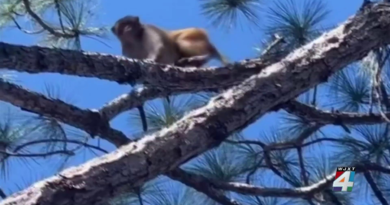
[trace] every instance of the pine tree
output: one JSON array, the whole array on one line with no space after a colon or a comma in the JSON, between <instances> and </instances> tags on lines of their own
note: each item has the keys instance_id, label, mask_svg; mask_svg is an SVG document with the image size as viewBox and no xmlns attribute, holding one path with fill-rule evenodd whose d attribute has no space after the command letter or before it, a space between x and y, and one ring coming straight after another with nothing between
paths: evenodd
<instances>
[{"instance_id":1,"label":"pine tree","mask_svg":"<svg viewBox=\"0 0 390 205\"><path fill-rule=\"evenodd\" d=\"M89 204L131 205L190 205L194 204L215 205L264 205L303 204L316 205L389 204L390 194L389 176L390 172L389 97L389 40L373 45L364 53L370 35L361 38L362 48L354 44L359 54L354 54L344 41L337 46L345 48L343 53L332 54L342 68L329 71L330 78L325 82L312 72L300 79L308 82L305 88L284 88L293 83L274 86L284 73L271 68L291 53L300 53L299 49L315 40L321 44L322 34L331 32L339 27L328 19L333 15L325 0L197 0L202 15L213 28L229 33L239 30L261 38L254 51L253 65L275 72L263 73L265 81L273 74L271 85L264 87L264 97L270 99L285 95L283 102L254 114L250 111L267 103L248 101L249 97L226 101L232 104L223 112L218 100L229 97L227 89L237 85L244 89L247 81L249 94L250 83L260 70L251 70L251 62L239 62L227 70L240 81L229 84L228 74L219 74L219 80L208 84L188 78L181 86L170 86L131 88L120 80L135 73L123 67L154 66L146 62L118 60L118 56L86 53L83 42L91 42L105 46L104 53L120 53L110 48L110 24L102 25L104 8L97 9L98 1L67 0L0 0L0 21L1 35L12 35L14 31L25 38L32 38L37 47L29 45L23 38L0 42L0 95L2 114L0 121L0 147L1 171L0 197L31 204L34 197L28 202L10 195L29 188L33 184L53 175L58 176L61 183L46 183L46 188L52 185L56 203L73 204L91 189L95 197L85 196ZM164 160L177 162L188 156L192 156L165 172L153 169L139 180L127 174L139 167L107 166L107 176L115 176L120 169L124 174L109 188L83 187L84 176L93 176L92 170L78 179L72 175L61 176L59 172L109 153L134 140L141 145L149 146L152 153L154 144L143 139L167 135L166 130L177 128L180 121L194 115L193 109L199 113L199 120L184 125L202 126L213 133L197 132L221 141L218 145L203 145L204 137L191 147L194 133L171 133L177 138L189 137L189 141L175 152L176 156L162 154L150 161L139 158L140 164L164 164ZM385 22L390 13L390 4L365 2L356 15L361 15L352 26L360 25L375 35L375 30L386 28L368 27L375 22ZM357 167L352 192L338 192L331 189L337 167ZM97 86L88 96L76 96L70 88L75 81L74 89L81 89L89 82ZM144 103L149 129L145 134L136 105ZM205 123L219 121L238 125L232 131L224 131ZM32 75L39 82L52 78L62 80L64 88L56 81L46 82L43 91L31 81ZM313 55L310 62L303 61L299 66L327 64L328 62L314 62L320 57ZM98 178L103 167L99 165L90 169L96 170L95 179L104 185L106 178ZM381 10L374 5L383 5L382 19L372 19ZM345 26L343 34L358 32ZM122 1L121 3L136 6L135 2ZM100 83L102 79L120 83ZM156 174L152 179L146 179L149 173ZM97 111L91 109L106 103ZM228 109L235 113L240 116L229 115ZM65 75L86 77L76 79ZM186 27L197 26L187 22ZM170 94L170 103L164 98ZM309 69L320 70L315 65ZM126 127L120 132L116 127ZM244 110L246 103L250 112ZM127 154L136 160L136 155ZM129 184L125 177L132 178ZM290 60L297 56L289 55ZM320 48L314 52L322 52ZM79 184L71 184L78 180ZM347 42L353 44L353 39Z\"/></svg>"}]
</instances>

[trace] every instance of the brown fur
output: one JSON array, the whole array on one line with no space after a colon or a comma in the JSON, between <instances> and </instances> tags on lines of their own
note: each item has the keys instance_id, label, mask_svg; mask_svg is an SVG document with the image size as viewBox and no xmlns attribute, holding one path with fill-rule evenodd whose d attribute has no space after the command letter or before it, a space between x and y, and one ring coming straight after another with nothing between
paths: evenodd
<instances>
[{"instance_id":1,"label":"brown fur","mask_svg":"<svg viewBox=\"0 0 390 205\"><path fill-rule=\"evenodd\" d=\"M216 58L224 65L228 64L227 59L223 57L215 47L209 40L208 34L204 29L198 28L188 28L184 29L169 31L168 34L172 40L176 42L178 46L180 54L182 59L185 58L203 57L205 62L201 66L206 63L212 58Z\"/></svg>"}]
</instances>

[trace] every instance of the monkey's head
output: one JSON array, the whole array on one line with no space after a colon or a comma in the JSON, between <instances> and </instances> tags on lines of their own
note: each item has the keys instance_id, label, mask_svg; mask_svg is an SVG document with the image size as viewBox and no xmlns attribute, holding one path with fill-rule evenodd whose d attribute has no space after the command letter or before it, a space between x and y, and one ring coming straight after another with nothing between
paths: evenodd
<instances>
[{"instance_id":1,"label":"monkey's head","mask_svg":"<svg viewBox=\"0 0 390 205\"><path fill-rule=\"evenodd\" d=\"M138 40L142 35L143 29L143 27L139 20L139 16L134 16L128 15L118 20L115 24L111 29L112 33L117 36L120 41L124 42L131 43Z\"/></svg>"}]
</instances>

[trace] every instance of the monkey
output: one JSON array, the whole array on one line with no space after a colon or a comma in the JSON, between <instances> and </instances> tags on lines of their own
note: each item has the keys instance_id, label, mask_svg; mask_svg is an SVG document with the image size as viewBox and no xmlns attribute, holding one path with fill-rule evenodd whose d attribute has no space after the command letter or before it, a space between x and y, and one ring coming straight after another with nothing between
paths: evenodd
<instances>
[{"instance_id":1,"label":"monkey","mask_svg":"<svg viewBox=\"0 0 390 205\"><path fill-rule=\"evenodd\" d=\"M138 16L127 15L117 20L110 30L117 37L121 44L122 48L122 55L130 58L141 59L150 59L157 63L164 64L174 65L183 67L187 67L191 66L200 67L207 63L210 59L215 58L219 59L225 66L228 62L211 43L205 30L198 28L189 28L178 30L169 31L150 24L142 24ZM143 106L136 107L139 111L143 126L144 133L148 130L146 118ZM169 97L167 97L168 104L170 102Z\"/></svg>"}]
</instances>

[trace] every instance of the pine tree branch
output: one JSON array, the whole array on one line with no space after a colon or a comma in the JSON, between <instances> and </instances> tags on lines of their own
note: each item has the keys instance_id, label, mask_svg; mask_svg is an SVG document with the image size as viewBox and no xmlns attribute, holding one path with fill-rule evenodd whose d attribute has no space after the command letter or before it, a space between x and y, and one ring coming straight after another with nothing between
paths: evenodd
<instances>
[{"instance_id":1,"label":"pine tree branch","mask_svg":"<svg viewBox=\"0 0 390 205\"><path fill-rule=\"evenodd\" d=\"M75 106L71 105L59 100L50 99L41 94L26 90L19 86L0 80L0 100L6 101L25 110L41 115L58 119L63 122L88 132L92 132L94 127L99 127L97 134L108 141L119 147L126 144L131 141L125 135L118 131L109 127L98 126L98 123L94 121L95 117L91 117L92 114L97 114L87 110L83 110ZM199 187L196 189L200 190L213 199L222 204L230 204L226 202L231 200L213 189L209 189L206 187ZM33 154L27 154L9 153L7 152L1 153L7 156L24 157L39 157L57 154L70 154L65 151L56 151L56 152ZM35 141L24 144L15 148L15 152L24 147L32 144L48 142L47 140L38 140L40 141ZM191 179L186 179L185 184L197 184L191 182ZM64 142L68 142L78 143L78 141L64 140ZM92 147L85 143L82 145Z\"/></svg>"},{"instance_id":2,"label":"pine tree branch","mask_svg":"<svg viewBox=\"0 0 390 205\"><path fill-rule=\"evenodd\" d=\"M90 115L96 115L96 113L88 110L83 110L75 106L66 103L62 101L48 98L41 94L26 90L21 87L8 82L6 82L0 79L0 100L6 101L25 110L41 115L58 119L58 120L83 130L91 133L95 131L94 127L98 127L97 134L102 136L101 137L119 147L126 144L131 141L123 133L110 127L98 126L98 122L94 121L95 117ZM221 203L222 204L229 204L225 202L231 200L224 196L217 191L213 192L205 186L202 192ZM64 152L56 151L56 152L33 154L23 154L3 152L7 156L32 157L38 157L47 156L55 154L68 154L68 152ZM15 148L15 152L24 147L32 144L48 142L44 140L38 140L40 141L35 141L24 144ZM78 141L64 140L66 142L78 143ZM190 179L185 182L193 184ZM91 146L85 143L82 145L90 147ZM202 187L198 187L200 190Z\"/></svg>"},{"instance_id":3,"label":"pine tree branch","mask_svg":"<svg viewBox=\"0 0 390 205\"><path fill-rule=\"evenodd\" d=\"M23 0L23 3L27 12L40 26L51 34L55 36L66 38L73 38L78 36L74 34L70 34L58 32L56 31L51 27L44 22L32 9L30 4L30 0Z\"/></svg>"},{"instance_id":4,"label":"pine tree branch","mask_svg":"<svg viewBox=\"0 0 390 205\"><path fill-rule=\"evenodd\" d=\"M131 109L136 108L141 105L143 105L146 101L151 100L156 98L160 98L173 95L171 93L179 94L187 92L174 92L167 89L162 90L155 87L145 87L138 89L132 89L130 93L124 94L118 97L104 105L99 111L109 120L113 119L120 114Z\"/></svg>"},{"instance_id":5,"label":"pine tree branch","mask_svg":"<svg viewBox=\"0 0 390 205\"><path fill-rule=\"evenodd\" d=\"M263 59L257 59L247 60L217 69L213 68L183 68L157 64L149 60L142 60L130 59L125 57L99 53L85 52L74 50L50 48L37 46L29 46L17 45L0 42L0 66L9 69L33 74L40 73L55 73L79 76L84 77L92 77L116 82L122 84L128 84L133 85L137 83L147 83L161 88L179 92L187 91L207 91L236 85L250 76L259 72L264 68L281 59L286 54L267 56L266 54ZM281 40L277 39L274 45L278 45Z\"/></svg>"},{"instance_id":6,"label":"pine tree branch","mask_svg":"<svg viewBox=\"0 0 390 205\"><path fill-rule=\"evenodd\" d=\"M259 187L243 183L215 181L216 180L209 179L214 187L228 191L231 191L246 195L253 195L265 197L282 197L301 198L305 198L309 196L313 196L316 193L318 193L329 187L333 182L335 178L335 173L334 173L327 176L323 179L309 186L291 189L287 188L267 188ZM366 164L369 166L363 165L365 164L361 164L356 166L356 173L366 173L369 171L378 171L378 169L384 171L383 173L390 174L390 167L382 167L376 164Z\"/></svg>"},{"instance_id":7,"label":"pine tree branch","mask_svg":"<svg viewBox=\"0 0 390 205\"><path fill-rule=\"evenodd\" d=\"M39 144L57 142L70 143L84 146L85 147L97 150L103 153L109 153L108 151L98 146L92 145L78 140L62 139L38 139L40 140L29 141L20 145L14 147L13 152L17 152L22 149L29 146Z\"/></svg>"},{"instance_id":8,"label":"pine tree branch","mask_svg":"<svg viewBox=\"0 0 390 205\"><path fill-rule=\"evenodd\" d=\"M298 187L296 183L289 178L275 167L274 166L271 159L271 151L278 150L283 150L295 148L297 149L299 158L299 163L301 170L301 176L303 179L305 186L307 186L309 181L306 175L306 170L303 163L302 151L301 151L303 147L311 145L319 142L326 141L345 143L347 142L341 139L327 138L323 138L314 140L304 144L305 139L309 137L315 132L320 129L324 125L318 125L316 124L304 130L297 138L290 141L284 142L279 142L268 144L268 145L260 141L246 140L235 141L229 140L225 140L225 142L236 144L242 144L240 143L247 144L258 145L263 149L265 161L268 167L273 173L281 178L294 187ZM342 204L335 195L331 192L325 192L331 199L334 204L340 205ZM306 198L310 204L314 204L313 203L310 198Z\"/></svg>"},{"instance_id":9,"label":"pine tree branch","mask_svg":"<svg viewBox=\"0 0 390 205\"><path fill-rule=\"evenodd\" d=\"M0 151L0 154L5 156L8 157L8 156L15 157L45 157L53 155L63 154L65 155L69 155L73 156L75 154L72 151L60 150L56 151L54 151L43 153L31 153L25 154L19 153L15 153Z\"/></svg>"},{"instance_id":10,"label":"pine tree branch","mask_svg":"<svg viewBox=\"0 0 390 205\"><path fill-rule=\"evenodd\" d=\"M298 147L297 150L299 162L299 164L301 171L301 177L303 180L305 186L308 186L309 185L309 181L304 163L303 155L302 152L302 148L300 147Z\"/></svg>"},{"instance_id":11,"label":"pine tree branch","mask_svg":"<svg viewBox=\"0 0 390 205\"><path fill-rule=\"evenodd\" d=\"M280 104L288 101L318 84L324 82L330 75L366 55L368 51L389 42L390 28L390 6L385 4L378 4L352 18L332 31L325 34L302 48L295 51L280 62L267 67L260 73L251 77L214 98L208 105L191 112L170 127L126 145L111 153L87 162L80 166L66 170L62 173L65 177L55 176L37 183L27 189L5 200L0 204L42 204L97 204L140 185L157 176L173 169L207 150L217 146L228 136L232 133L243 128ZM153 82L153 75L145 74L144 79ZM156 77L154 81L165 81ZM172 86L176 83L172 82L166 86ZM0 63L4 58L0 57Z\"/></svg>"},{"instance_id":12,"label":"pine tree branch","mask_svg":"<svg viewBox=\"0 0 390 205\"><path fill-rule=\"evenodd\" d=\"M381 203L383 205L389 205L389 204L381 191L378 187L374 180L369 171L368 171L364 173L366 180L370 186L375 195Z\"/></svg>"},{"instance_id":13,"label":"pine tree branch","mask_svg":"<svg viewBox=\"0 0 390 205\"><path fill-rule=\"evenodd\" d=\"M92 135L99 135L100 137L109 141L117 146L120 146L129 142L130 140L121 132L110 127L107 120L102 117L99 112L81 109L73 105L68 104L58 99L50 99L41 94L24 89L20 86L14 84L0 79L0 100L11 103L13 105L19 107L23 110L44 116L54 118L72 126L83 130Z\"/></svg>"},{"instance_id":14,"label":"pine tree branch","mask_svg":"<svg viewBox=\"0 0 390 205\"><path fill-rule=\"evenodd\" d=\"M230 140L225 140L224 142L235 144L241 144L256 145L261 146L261 144L265 144L262 146L266 147L267 146L268 151L280 150L284 150L296 148L298 146L302 148L321 142L332 142L343 143L345 144L350 143L354 145L355 146L362 146L362 145L352 142L348 140L333 138L319 138L303 144L299 145L296 144L295 140L290 141L286 142L280 142L268 145L256 140L236 140L238 141Z\"/></svg>"},{"instance_id":15,"label":"pine tree branch","mask_svg":"<svg viewBox=\"0 0 390 205\"><path fill-rule=\"evenodd\" d=\"M167 173L167 176L174 180L180 181L181 182L186 185L191 187L200 192L204 193L215 201L223 205L237 205L241 204L234 200L227 198L223 192L219 189L214 187L213 185L208 178L198 175L187 172L179 168L176 169Z\"/></svg>"},{"instance_id":16,"label":"pine tree branch","mask_svg":"<svg viewBox=\"0 0 390 205\"><path fill-rule=\"evenodd\" d=\"M315 122L321 124L329 124L340 125L340 123L351 125L366 124L373 124L384 123L385 121L380 114L370 114L360 113L346 112L342 112L336 111L338 112L326 111L322 110L309 105L304 104L297 101L291 101L279 107L284 109L290 113L298 116L309 121ZM390 117L390 113L384 113L389 117Z\"/></svg>"},{"instance_id":17,"label":"pine tree branch","mask_svg":"<svg viewBox=\"0 0 390 205\"><path fill-rule=\"evenodd\" d=\"M243 183L232 182L228 183L219 181L220 182L212 181L213 185L217 188L229 191L234 191L234 192L246 195L253 195L265 197L282 197L301 198L305 198L321 191L331 185L335 177L335 173L328 176L324 179L314 184L309 186L290 189L291 188L267 188L259 187Z\"/></svg>"}]
</instances>

